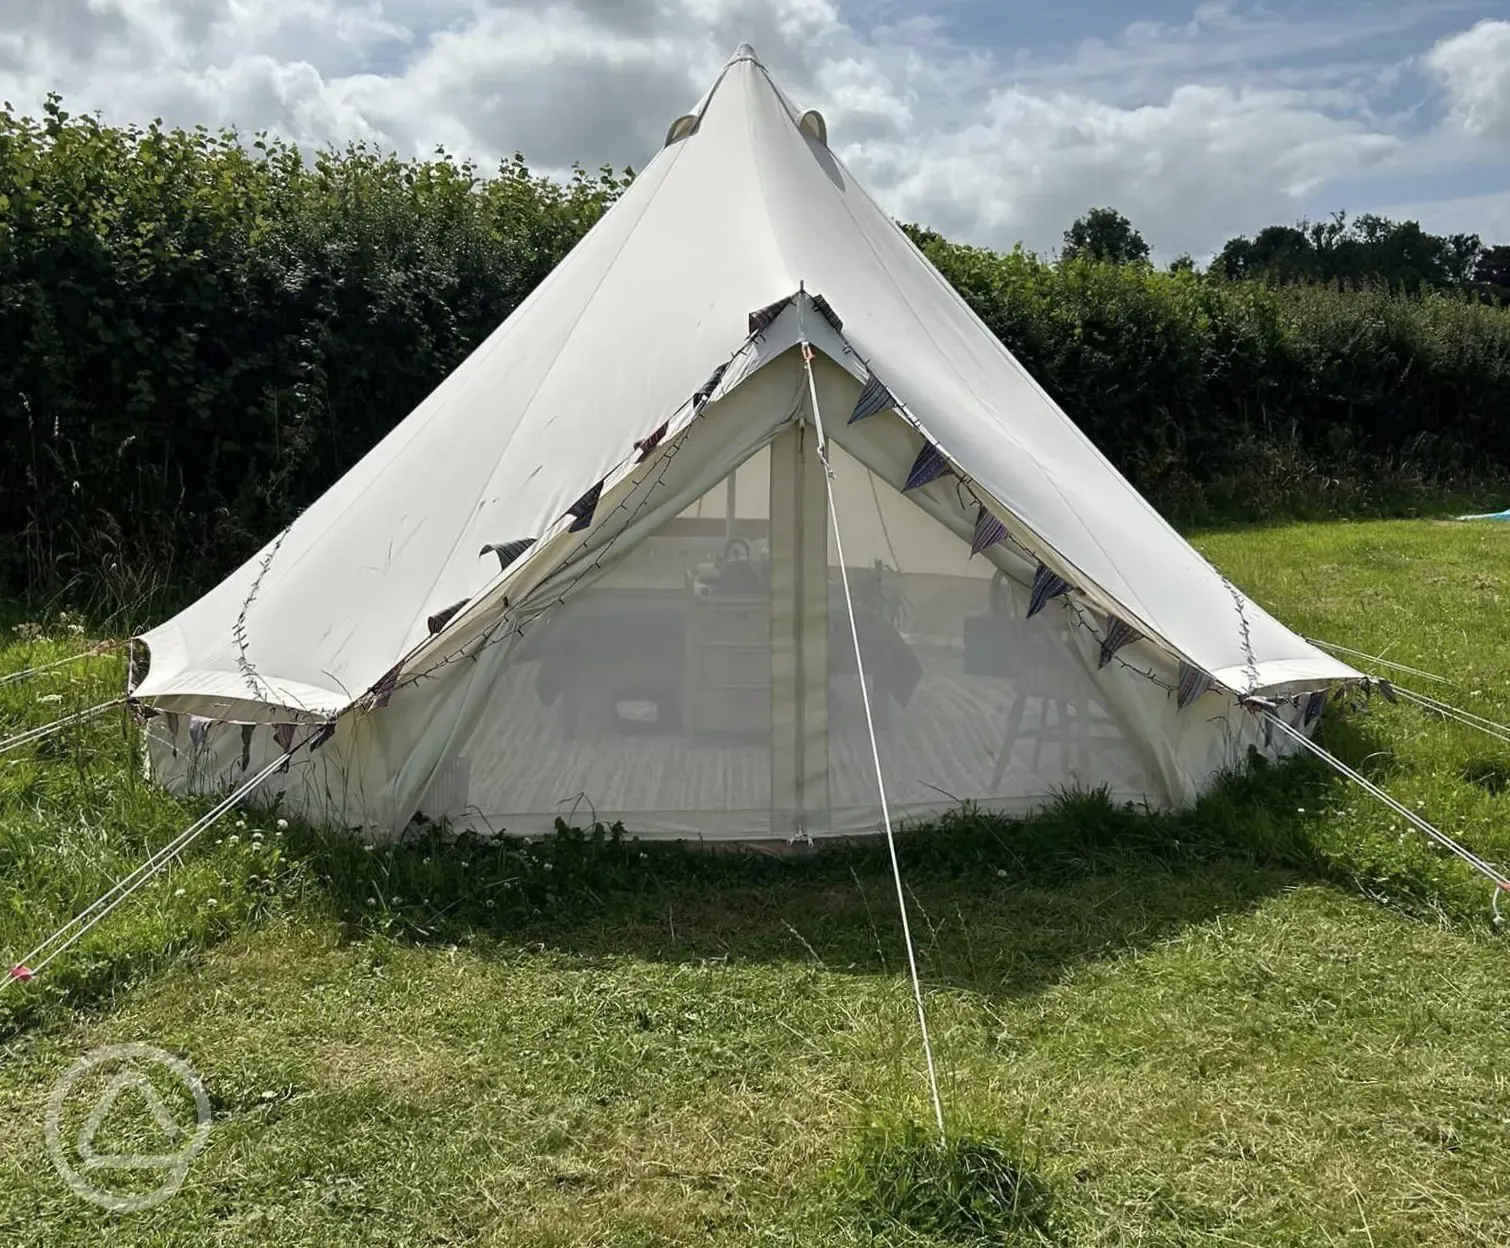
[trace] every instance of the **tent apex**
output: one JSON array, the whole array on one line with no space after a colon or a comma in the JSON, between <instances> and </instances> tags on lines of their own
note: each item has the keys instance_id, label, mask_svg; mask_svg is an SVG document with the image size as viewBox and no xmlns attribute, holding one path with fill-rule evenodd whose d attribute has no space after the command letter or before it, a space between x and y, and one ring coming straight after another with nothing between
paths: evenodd
<instances>
[{"instance_id":1,"label":"tent apex","mask_svg":"<svg viewBox=\"0 0 1510 1248\"><path fill-rule=\"evenodd\" d=\"M741 42L737 47L727 63L731 65L744 60L748 60L757 64L761 64L758 54L752 45L746 42Z\"/></svg>"}]
</instances>

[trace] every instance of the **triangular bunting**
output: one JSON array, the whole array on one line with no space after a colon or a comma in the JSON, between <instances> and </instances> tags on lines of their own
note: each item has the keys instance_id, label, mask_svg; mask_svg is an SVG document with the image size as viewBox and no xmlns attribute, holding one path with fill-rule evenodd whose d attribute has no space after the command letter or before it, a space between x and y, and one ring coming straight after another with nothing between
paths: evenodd
<instances>
[{"instance_id":1,"label":"triangular bunting","mask_svg":"<svg viewBox=\"0 0 1510 1248\"><path fill-rule=\"evenodd\" d=\"M1098 670L1105 667L1111 660L1118 650L1142 638L1142 634L1124 621L1114 616L1109 616L1107 622L1107 631L1101 645L1098 663Z\"/></svg>"},{"instance_id":2,"label":"triangular bunting","mask_svg":"<svg viewBox=\"0 0 1510 1248\"><path fill-rule=\"evenodd\" d=\"M498 557L500 564L500 572L505 571L523 554L535 544L536 538L528 537L501 543L485 545L479 553L479 559L491 553Z\"/></svg>"},{"instance_id":3,"label":"triangular bunting","mask_svg":"<svg viewBox=\"0 0 1510 1248\"><path fill-rule=\"evenodd\" d=\"M427 617L427 628L431 635L438 634L463 607L467 605L470 599L463 599Z\"/></svg>"},{"instance_id":4,"label":"triangular bunting","mask_svg":"<svg viewBox=\"0 0 1510 1248\"><path fill-rule=\"evenodd\" d=\"M811 297L814 308L820 313L837 334L843 331L843 323L823 295L816 295Z\"/></svg>"},{"instance_id":5,"label":"triangular bunting","mask_svg":"<svg viewBox=\"0 0 1510 1248\"><path fill-rule=\"evenodd\" d=\"M898 407L898 402L888 389L875 374L869 373L848 422L852 423L882 411Z\"/></svg>"},{"instance_id":6,"label":"triangular bunting","mask_svg":"<svg viewBox=\"0 0 1510 1248\"><path fill-rule=\"evenodd\" d=\"M692 397L692 405L696 414L705 405L718 385L728 366L727 362L717 366L708 378Z\"/></svg>"},{"instance_id":7,"label":"triangular bunting","mask_svg":"<svg viewBox=\"0 0 1510 1248\"><path fill-rule=\"evenodd\" d=\"M589 527L601 496L603 482L600 481L568 509L568 514L576 518L568 528L568 532L577 532Z\"/></svg>"},{"instance_id":8,"label":"triangular bunting","mask_svg":"<svg viewBox=\"0 0 1510 1248\"><path fill-rule=\"evenodd\" d=\"M919 488L939 478L951 469L948 460L938 448L930 443L925 443L916 458L902 487L903 491Z\"/></svg>"},{"instance_id":9,"label":"triangular bunting","mask_svg":"<svg viewBox=\"0 0 1510 1248\"><path fill-rule=\"evenodd\" d=\"M1305 725L1309 725L1320 717L1325 708L1328 694L1325 689L1315 691L1307 697L1303 713L1303 720Z\"/></svg>"},{"instance_id":10,"label":"triangular bunting","mask_svg":"<svg viewBox=\"0 0 1510 1248\"><path fill-rule=\"evenodd\" d=\"M665 422L643 439L635 441L634 446L638 454L635 463L643 463L661 442L667 434L669 427L669 422Z\"/></svg>"},{"instance_id":11,"label":"triangular bunting","mask_svg":"<svg viewBox=\"0 0 1510 1248\"><path fill-rule=\"evenodd\" d=\"M249 770L251 745L255 728L254 724L241 724L241 765L243 772Z\"/></svg>"},{"instance_id":12,"label":"triangular bunting","mask_svg":"<svg viewBox=\"0 0 1510 1248\"><path fill-rule=\"evenodd\" d=\"M1177 708L1182 710L1206 693L1211 686L1211 679L1208 673L1196 666L1181 659L1179 667L1179 681L1177 693Z\"/></svg>"},{"instance_id":13,"label":"triangular bunting","mask_svg":"<svg viewBox=\"0 0 1510 1248\"><path fill-rule=\"evenodd\" d=\"M1004 539L1006 535L1005 525L992 513L983 506L979 506L971 546L971 557Z\"/></svg>"},{"instance_id":14,"label":"triangular bunting","mask_svg":"<svg viewBox=\"0 0 1510 1248\"><path fill-rule=\"evenodd\" d=\"M382 709L388 704L396 688L402 664L395 664L370 690L372 697L371 709Z\"/></svg>"},{"instance_id":15,"label":"triangular bunting","mask_svg":"<svg viewBox=\"0 0 1510 1248\"><path fill-rule=\"evenodd\" d=\"M283 762L278 770L278 774L286 774L289 770L291 759L291 754L296 726L291 723L274 724L273 735L276 743L285 754Z\"/></svg>"},{"instance_id":16,"label":"triangular bunting","mask_svg":"<svg viewBox=\"0 0 1510 1248\"><path fill-rule=\"evenodd\" d=\"M1044 608L1050 599L1065 594L1071 588L1068 582L1054 573L1044 565L1040 564L1036 570L1026 617L1031 618Z\"/></svg>"},{"instance_id":17,"label":"triangular bunting","mask_svg":"<svg viewBox=\"0 0 1510 1248\"><path fill-rule=\"evenodd\" d=\"M753 336L767 328L792 301L793 296L789 295L748 314L748 333Z\"/></svg>"}]
</instances>

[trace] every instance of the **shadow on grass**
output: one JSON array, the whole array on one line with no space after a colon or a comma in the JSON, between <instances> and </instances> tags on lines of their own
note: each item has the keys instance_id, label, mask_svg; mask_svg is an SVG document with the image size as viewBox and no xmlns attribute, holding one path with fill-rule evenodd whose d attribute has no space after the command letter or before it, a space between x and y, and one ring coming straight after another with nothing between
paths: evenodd
<instances>
[{"instance_id":1,"label":"shadow on grass","mask_svg":"<svg viewBox=\"0 0 1510 1248\"><path fill-rule=\"evenodd\" d=\"M29 1030L61 1007L90 1010L110 1002L126 986L184 957L197 957L236 931L293 909L333 915L350 941L377 934L417 945L466 945L483 952L533 946L584 960L628 956L664 962L808 962L846 973L895 974L906 969L893 880L885 842L879 837L777 854L704 850L660 842L639 842L608 828L563 829L538 843L450 836L433 826L390 846L368 846L351 834L294 828L281 843L278 864L239 863L235 905L195 910L171 934L167 947L114 947L72 956L41 992L14 993L0 1011L0 1039ZM1225 780L1189 811L1161 815L1115 805L1101 794L1066 794L1035 818L1007 821L962 808L932 826L900 831L898 847L920 968L929 983L1000 997L1029 994L1057 982L1073 967L1162 942L1191 925L1250 910L1277 893L1306 881L1389 898L1393 907L1441 917L1439 889L1404 866L1360 862L1344 848L1315 843L1320 813L1345 783L1314 759L1299 758L1277 766L1255 758L1248 769ZM1322 736L1327 746L1365 774L1387 783L1395 758L1372 734L1366 720L1327 717Z\"/></svg>"},{"instance_id":2,"label":"shadow on grass","mask_svg":"<svg viewBox=\"0 0 1510 1248\"><path fill-rule=\"evenodd\" d=\"M414 943L534 946L588 959L626 955L661 961L806 961L853 973L895 973L905 966L889 857L883 840L824 845L800 853L706 852L677 845L636 842L611 829L572 830L564 827L538 843L449 837L432 827L393 847L367 847L344 836L305 834L292 845L352 940L376 932ZM1312 845L1310 820L1337 779L1315 763L1299 760L1280 766L1262 764L1223 782L1191 811L1159 815L1113 805L1103 794L1065 795L1039 816L1015 822L962 809L932 826L901 833L899 855L922 969L930 982L993 995L1028 994L1058 980L1071 966L1160 941L1192 924L1248 909L1303 880L1337 882L1340 874Z\"/></svg>"}]
</instances>

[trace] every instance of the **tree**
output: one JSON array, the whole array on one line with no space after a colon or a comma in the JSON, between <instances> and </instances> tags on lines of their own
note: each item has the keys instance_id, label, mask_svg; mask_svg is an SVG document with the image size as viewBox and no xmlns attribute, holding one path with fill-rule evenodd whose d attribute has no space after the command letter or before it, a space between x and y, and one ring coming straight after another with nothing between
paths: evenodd
<instances>
[{"instance_id":1,"label":"tree","mask_svg":"<svg viewBox=\"0 0 1510 1248\"><path fill-rule=\"evenodd\" d=\"M1324 222L1301 222L1294 226L1268 226L1251 240L1243 235L1228 241L1212 267L1231 278L1253 278L1276 283L1325 282L1352 289L1375 281L1414 294L1426 289L1471 289L1483 249L1479 237L1471 234L1431 235L1415 221L1398 222L1375 214L1363 214L1351 221L1341 212Z\"/></svg>"},{"instance_id":2,"label":"tree","mask_svg":"<svg viewBox=\"0 0 1510 1248\"><path fill-rule=\"evenodd\" d=\"M1195 272L1195 262L1188 252L1184 252L1169 263L1169 269L1170 273L1189 272Z\"/></svg>"},{"instance_id":3,"label":"tree","mask_svg":"<svg viewBox=\"0 0 1510 1248\"><path fill-rule=\"evenodd\" d=\"M1062 259L1069 260L1083 258L1117 264L1147 262L1150 252L1149 245L1124 215L1109 207L1099 207L1092 209L1073 223L1063 236Z\"/></svg>"},{"instance_id":4,"label":"tree","mask_svg":"<svg viewBox=\"0 0 1510 1248\"><path fill-rule=\"evenodd\" d=\"M1482 249L1476 261L1473 276L1475 283L1500 299L1510 300L1510 245L1499 245Z\"/></svg>"},{"instance_id":5,"label":"tree","mask_svg":"<svg viewBox=\"0 0 1510 1248\"><path fill-rule=\"evenodd\" d=\"M1243 235L1229 240L1213 263L1213 268L1232 279L1259 278L1281 282L1288 282L1319 277L1318 249L1310 233L1303 228L1276 225L1264 228L1252 241Z\"/></svg>"}]
</instances>

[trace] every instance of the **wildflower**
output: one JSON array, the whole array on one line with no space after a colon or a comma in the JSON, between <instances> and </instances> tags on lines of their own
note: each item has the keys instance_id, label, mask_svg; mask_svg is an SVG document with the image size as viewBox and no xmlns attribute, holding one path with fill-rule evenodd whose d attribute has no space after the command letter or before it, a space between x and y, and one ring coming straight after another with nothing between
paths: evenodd
<instances>
[{"instance_id":1,"label":"wildflower","mask_svg":"<svg viewBox=\"0 0 1510 1248\"><path fill-rule=\"evenodd\" d=\"M237 835L234 834L227 838L228 844L233 845L239 844L241 838Z\"/></svg>"},{"instance_id":2,"label":"wildflower","mask_svg":"<svg viewBox=\"0 0 1510 1248\"><path fill-rule=\"evenodd\" d=\"M376 906L377 903L376 899L372 897L368 897L366 900L366 904L369 906Z\"/></svg>"},{"instance_id":3,"label":"wildflower","mask_svg":"<svg viewBox=\"0 0 1510 1248\"><path fill-rule=\"evenodd\" d=\"M179 888L174 891L174 897L177 898L185 896L186 892L185 888Z\"/></svg>"},{"instance_id":4,"label":"wildflower","mask_svg":"<svg viewBox=\"0 0 1510 1248\"><path fill-rule=\"evenodd\" d=\"M206 907L216 907L219 903L219 899L211 897L207 899L205 903Z\"/></svg>"},{"instance_id":5,"label":"wildflower","mask_svg":"<svg viewBox=\"0 0 1510 1248\"><path fill-rule=\"evenodd\" d=\"M38 704L54 704L62 701L62 695L55 693L53 694L42 695L37 698Z\"/></svg>"},{"instance_id":6,"label":"wildflower","mask_svg":"<svg viewBox=\"0 0 1510 1248\"><path fill-rule=\"evenodd\" d=\"M549 871L553 870L553 865L549 862L543 863L544 870Z\"/></svg>"},{"instance_id":7,"label":"wildflower","mask_svg":"<svg viewBox=\"0 0 1510 1248\"><path fill-rule=\"evenodd\" d=\"M286 830L288 827L288 821L284 818L279 818L276 822L276 827L280 832Z\"/></svg>"},{"instance_id":8,"label":"wildflower","mask_svg":"<svg viewBox=\"0 0 1510 1248\"><path fill-rule=\"evenodd\" d=\"M1007 877L1008 873L1005 869L998 868L996 873L998 877L1005 878Z\"/></svg>"},{"instance_id":9,"label":"wildflower","mask_svg":"<svg viewBox=\"0 0 1510 1248\"><path fill-rule=\"evenodd\" d=\"M246 829L246 822L244 818L238 818L235 825L239 829Z\"/></svg>"}]
</instances>

